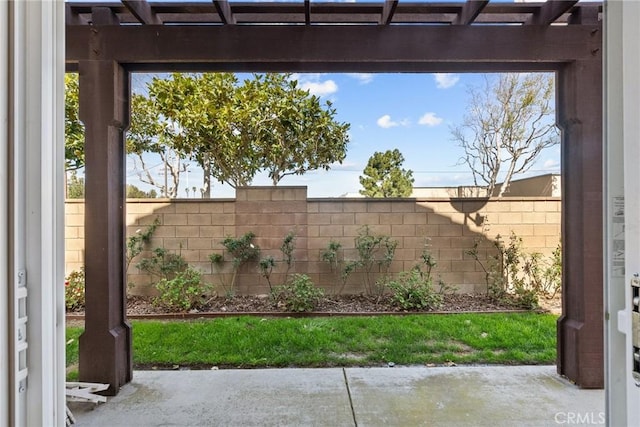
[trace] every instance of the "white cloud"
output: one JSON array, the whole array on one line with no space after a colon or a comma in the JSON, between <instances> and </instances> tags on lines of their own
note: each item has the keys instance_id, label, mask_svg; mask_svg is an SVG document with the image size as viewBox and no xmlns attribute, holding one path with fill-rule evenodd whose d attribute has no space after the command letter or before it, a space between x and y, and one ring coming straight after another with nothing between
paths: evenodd
<instances>
[{"instance_id":1,"label":"white cloud","mask_svg":"<svg viewBox=\"0 0 640 427\"><path fill-rule=\"evenodd\" d=\"M423 125L430 126L430 127L439 125L443 122L443 118L437 117L435 113L431 112L427 112L419 119L418 124Z\"/></svg>"},{"instance_id":2,"label":"white cloud","mask_svg":"<svg viewBox=\"0 0 640 427\"><path fill-rule=\"evenodd\" d=\"M348 76L355 79L359 81L360 84L367 84L372 82L374 78L374 74L370 73L347 73Z\"/></svg>"},{"instance_id":3,"label":"white cloud","mask_svg":"<svg viewBox=\"0 0 640 427\"><path fill-rule=\"evenodd\" d=\"M407 126L410 124L410 120L404 119L400 121L396 121L392 120L390 115L384 115L377 119L377 124L379 127L386 128L390 128L400 126Z\"/></svg>"},{"instance_id":4,"label":"white cloud","mask_svg":"<svg viewBox=\"0 0 640 427\"><path fill-rule=\"evenodd\" d=\"M307 90L313 95L320 96L324 96L332 94L338 92L338 85L332 80L327 80L325 81L319 81L315 82L307 81L300 81L300 86L303 90Z\"/></svg>"},{"instance_id":5,"label":"white cloud","mask_svg":"<svg viewBox=\"0 0 640 427\"><path fill-rule=\"evenodd\" d=\"M344 161L342 164L337 162L333 162L330 166L332 170L342 170L353 171L357 171L361 170L361 168L357 163L348 161Z\"/></svg>"},{"instance_id":6,"label":"white cloud","mask_svg":"<svg viewBox=\"0 0 640 427\"><path fill-rule=\"evenodd\" d=\"M393 127L398 126L397 122L392 121L390 115L385 115L381 117L377 120L378 127L379 126L383 128L389 128Z\"/></svg>"},{"instance_id":7,"label":"white cloud","mask_svg":"<svg viewBox=\"0 0 640 427\"><path fill-rule=\"evenodd\" d=\"M438 88L442 89L446 89L454 86L458 82L460 78L457 74L443 73L434 73L434 78Z\"/></svg>"},{"instance_id":8,"label":"white cloud","mask_svg":"<svg viewBox=\"0 0 640 427\"><path fill-rule=\"evenodd\" d=\"M543 165L543 169L555 169L559 168L560 165L558 161L554 159L549 159L545 161Z\"/></svg>"}]
</instances>

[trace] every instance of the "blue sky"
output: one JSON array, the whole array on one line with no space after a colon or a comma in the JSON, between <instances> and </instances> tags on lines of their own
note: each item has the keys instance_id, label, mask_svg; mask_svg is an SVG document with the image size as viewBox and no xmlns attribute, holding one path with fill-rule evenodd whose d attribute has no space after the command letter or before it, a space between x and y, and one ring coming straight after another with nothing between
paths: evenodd
<instances>
[{"instance_id":1,"label":"blue sky","mask_svg":"<svg viewBox=\"0 0 640 427\"><path fill-rule=\"evenodd\" d=\"M337 120L351 124L350 141L346 158L342 165L336 165L329 171L315 171L302 176L288 176L279 185L307 185L309 197L335 197L348 193L357 193L360 188L359 178L370 156L376 151L399 149L405 159L404 168L414 171L415 187L473 185L473 180L467 166L459 163L463 151L451 139L451 127L460 124L464 116L470 86L484 86L483 74L350 74L295 74L302 87L332 103L337 112ZM560 172L560 146L545 150L527 176ZM202 172L192 161L187 177L182 178L179 197L186 197L185 186L202 186ZM127 171L127 182L144 189L151 188L138 180L132 161L128 158ZM212 189L212 197L234 197L234 189L216 182ZM133 75L133 91L139 91L149 75ZM270 180L263 174L254 179L253 185L271 185ZM161 176L164 170L160 161L149 160L148 165L156 165L155 176Z\"/></svg>"}]
</instances>

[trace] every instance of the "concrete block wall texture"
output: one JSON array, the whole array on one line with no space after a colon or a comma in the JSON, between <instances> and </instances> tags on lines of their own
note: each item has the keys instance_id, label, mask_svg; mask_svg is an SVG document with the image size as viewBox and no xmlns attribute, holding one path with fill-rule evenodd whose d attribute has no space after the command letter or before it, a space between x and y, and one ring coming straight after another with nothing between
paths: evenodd
<instances>
[{"instance_id":1,"label":"concrete block wall texture","mask_svg":"<svg viewBox=\"0 0 640 427\"><path fill-rule=\"evenodd\" d=\"M160 224L145 251L130 263L128 278L131 294L154 294L153 279L135 266L142 257L150 257L152 248L161 247L182 255L189 264L202 272L205 281L213 284L222 295L230 283L232 274L231 258L225 254L226 262L219 269L212 265L208 257L213 253L224 254L221 242L227 237L237 238L248 232L256 234L254 244L261 248L261 257L272 256L279 262L271 276L271 284L283 283L287 269L280 248L287 233L295 233L294 263L287 273L306 274L329 293L336 292L343 284L339 274L320 258L331 240L343 245L338 256L345 261L358 259L354 241L366 224L371 234L388 236L398 243L389 271L392 277L417 265L426 243L438 263L433 274L462 293L486 292L485 276L481 266L467 253L477 240L480 257L485 260L495 252L493 242L499 234L506 241L513 231L522 239L525 253L540 252L549 256L560 241L561 215L561 200L557 198L447 199L307 199L306 187L239 187L235 199L129 200L127 204L127 236L143 231L158 217ZM66 205L66 273L79 269L84 263L84 206L81 201L69 200ZM257 260L241 267L237 275L236 292L242 294L263 294L269 291L267 281L261 276ZM344 285L344 294L364 292L365 272L355 271ZM373 282L380 275L379 266L374 266L370 277Z\"/></svg>"}]
</instances>

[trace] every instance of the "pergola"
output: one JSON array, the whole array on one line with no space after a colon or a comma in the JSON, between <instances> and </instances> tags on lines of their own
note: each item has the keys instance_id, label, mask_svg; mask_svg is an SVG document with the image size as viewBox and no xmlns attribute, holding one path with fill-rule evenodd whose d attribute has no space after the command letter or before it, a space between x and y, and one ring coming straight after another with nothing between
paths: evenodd
<instances>
[{"instance_id":1,"label":"pergola","mask_svg":"<svg viewBox=\"0 0 640 427\"><path fill-rule=\"evenodd\" d=\"M108 383L113 394L132 377L131 328L126 318L125 243L125 155L124 133L129 120L130 73L140 71L458 72L555 71L557 78L557 124L562 130L562 170L563 314L558 322L558 372L586 389L604 387L603 336L603 242L602 45L601 4L571 0L550 0L540 3L494 3L484 0L449 3L401 2L397 0L362 3L322 3L309 1L232 3L226 0L192 3L173 3L122 0L118 3L66 3L66 48L67 70L80 73L80 115L86 130L85 252L87 285L85 331L80 340L80 380Z\"/></svg>"}]
</instances>

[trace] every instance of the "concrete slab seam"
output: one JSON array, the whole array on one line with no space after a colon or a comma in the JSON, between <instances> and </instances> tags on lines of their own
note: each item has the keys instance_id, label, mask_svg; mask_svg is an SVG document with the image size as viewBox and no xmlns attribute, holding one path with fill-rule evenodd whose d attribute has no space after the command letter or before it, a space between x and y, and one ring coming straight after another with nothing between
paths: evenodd
<instances>
[{"instance_id":1,"label":"concrete slab seam","mask_svg":"<svg viewBox=\"0 0 640 427\"><path fill-rule=\"evenodd\" d=\"M356 427L358 426L352 398L348 380L345 368L342 368L343 375L347 392L351 411L353 419L354 425Z\"/></svg>"}]
</instances>

